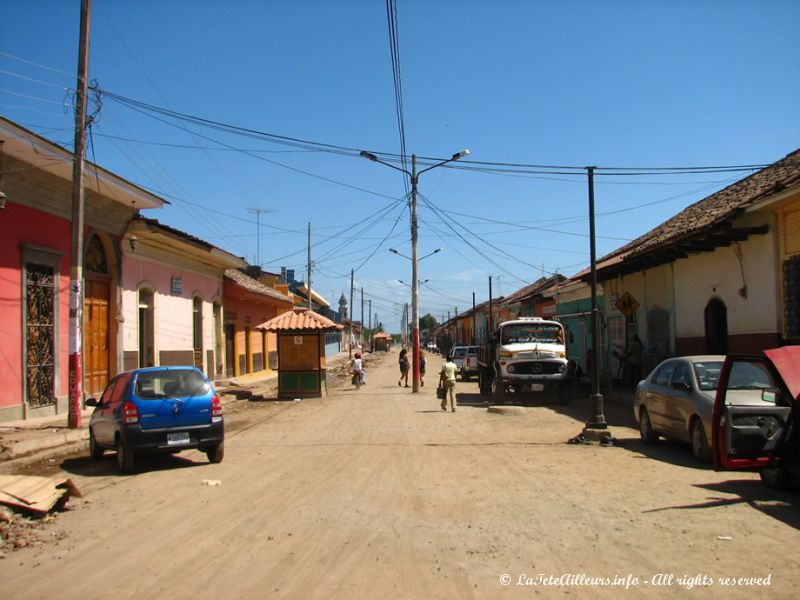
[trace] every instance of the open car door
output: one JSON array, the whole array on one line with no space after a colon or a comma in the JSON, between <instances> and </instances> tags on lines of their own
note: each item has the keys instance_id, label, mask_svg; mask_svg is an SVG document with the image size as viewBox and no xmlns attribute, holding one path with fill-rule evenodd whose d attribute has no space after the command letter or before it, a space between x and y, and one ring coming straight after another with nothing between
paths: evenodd
<instances>
[{"instance_id":1,"label":"open car door","mask_svg":"<svg viewBox=\"0 0 800 600\"><path fill-rule=\"evenodd\" d=\"M727 356L719 379L712 420L712 443L715 470L736 469L762 469L779 467L791 432L795 402L800 392L800 345L768 350L761 356ZM761 402L753 404L752 399L754 394L760 396ZM743 401L749 396L749 404Z\"/></svg>"}]
</instances>

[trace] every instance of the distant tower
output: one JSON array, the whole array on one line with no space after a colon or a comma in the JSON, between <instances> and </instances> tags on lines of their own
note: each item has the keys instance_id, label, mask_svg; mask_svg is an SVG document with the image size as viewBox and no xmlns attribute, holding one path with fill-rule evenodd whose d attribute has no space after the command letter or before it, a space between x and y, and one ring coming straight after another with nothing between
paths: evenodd
<instances>
[{"instance_id":1,"label":"distant tower","mask_svg":"<svg viewBox=\"0 0 800 600\"><path fill-rule=\"evenodd\" d=\"M347 300L343 293L339 300L339 306L340 322L348 318L347 313Z\"/></svg>"}]
</instances>

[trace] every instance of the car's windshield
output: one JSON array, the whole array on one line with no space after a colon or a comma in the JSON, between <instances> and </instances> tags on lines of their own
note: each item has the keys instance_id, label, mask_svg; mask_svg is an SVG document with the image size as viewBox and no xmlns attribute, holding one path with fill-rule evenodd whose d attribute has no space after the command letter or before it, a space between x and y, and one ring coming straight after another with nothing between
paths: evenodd
<instances>
[{"instance_id":1,"label":"car's windshield","mask_svg":"<svg viewBox=\"0 0 800 600\"><path fill-rule=\"evenodd\" d=\"M466 348L460 347L453 350L453 358L463 358L466 352Z\"/></svg>"},{"instance_id":2,"label":"car's windshield","mask_svg":"<svg viewBox=\"0 0 800 600\"><path fill-rule=\"evenodd\" d=\"M700 390L708 391L717 389L722 365L722 361L702 361L693 363L695 373Z\"/></svg>"},{"instance_id":3,"label":"car's windshield","mask_svg":"<svg viewBox=\"0 0 800 600\"><path fill-rule=\"evenodd\" d=\"M560 324L548 323L518 323L504 326L502 330L501 344L524 343L540 343L563 344L563 332Z\"/></svg>"},{"instance_id":4,"label":"car's windshield","mask_svg":"<svg viewBox=\"0 0 800 600\"><path fill-rule=\"evenodd\" d=\"M170 397L182 397L202 395L208 393L210 386L200 373L191 369L178 369L176 370L164 370L144 372L138 375L136 383L136 395L143 399L160 399Z\"/></svg>"}]
</instances>

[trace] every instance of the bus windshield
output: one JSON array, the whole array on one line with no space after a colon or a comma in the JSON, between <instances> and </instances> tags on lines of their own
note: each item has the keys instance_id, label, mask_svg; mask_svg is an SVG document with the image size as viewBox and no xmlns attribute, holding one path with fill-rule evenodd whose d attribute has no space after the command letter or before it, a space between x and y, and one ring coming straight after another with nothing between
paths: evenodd
<instances>
[{"instance_id":1,"label":"bus windshield","mask_svg":"<svg viewBox=\"0 0 800 600\"><path fill-rule=\"evenodd\" d=\"M562 328L559 324L549 323L519 323L507 325L502 329L501 344L528 343L537 343L560 344L564 344L563 332Z\"/></svg>"}]
</instances>

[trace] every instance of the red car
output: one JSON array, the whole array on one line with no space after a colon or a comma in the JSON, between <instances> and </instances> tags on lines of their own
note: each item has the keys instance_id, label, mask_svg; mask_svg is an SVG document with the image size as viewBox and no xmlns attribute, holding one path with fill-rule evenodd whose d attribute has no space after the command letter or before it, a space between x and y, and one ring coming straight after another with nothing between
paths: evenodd
<instances>
[{"instance_id":1,"label":"red car","mask_svg":"<svg viewBox=\"0 0 800 600\"><path fill-rule=\"evenodd\" d=\"M759 470L762 481L766 486L776 489L786 489L797 486L800 480L800 346L786 346L766 351L761 356L726 356L720 376L712 418L712 445L715 470ZM744 390L760 390L763 404L754 406L737 404L734 399Z\"/></svg>"}]
</instances>

